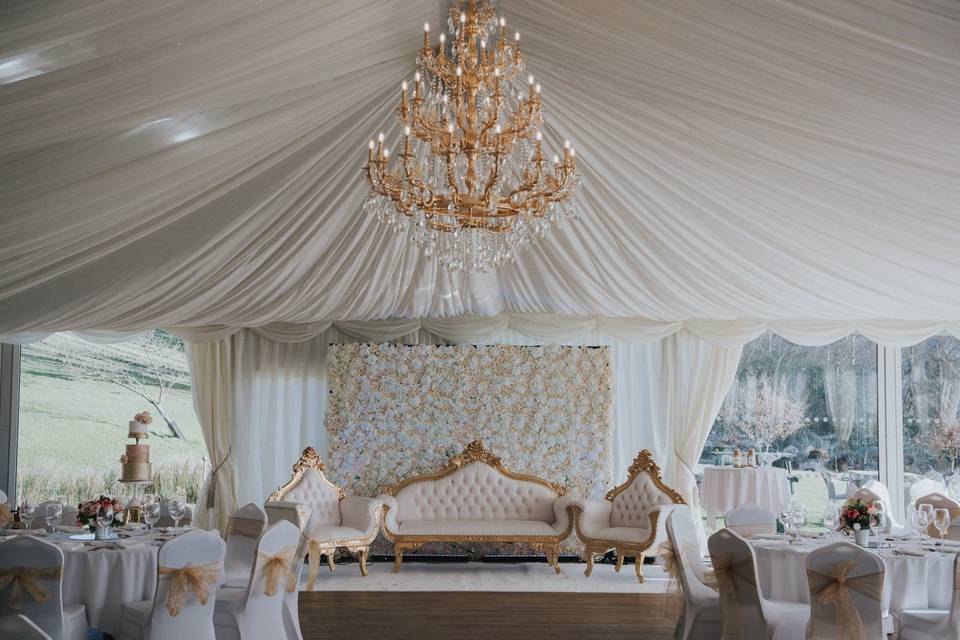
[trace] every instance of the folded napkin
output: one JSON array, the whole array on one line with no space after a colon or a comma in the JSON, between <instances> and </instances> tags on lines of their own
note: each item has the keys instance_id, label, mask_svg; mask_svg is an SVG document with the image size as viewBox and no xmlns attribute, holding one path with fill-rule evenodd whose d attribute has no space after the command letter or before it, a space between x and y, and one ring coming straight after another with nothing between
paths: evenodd
<instances>
[{"instance_id":1,"label":"folded napkin","mask_svg":"<svg viewBox=\"0 0 960 640\"><path fill-rule=\"evenodd\" d=\"M752 540L773 540L780 541L785 540L784 534L768 533L756 533L749 538Z\"/></svg>"}]
</instances>

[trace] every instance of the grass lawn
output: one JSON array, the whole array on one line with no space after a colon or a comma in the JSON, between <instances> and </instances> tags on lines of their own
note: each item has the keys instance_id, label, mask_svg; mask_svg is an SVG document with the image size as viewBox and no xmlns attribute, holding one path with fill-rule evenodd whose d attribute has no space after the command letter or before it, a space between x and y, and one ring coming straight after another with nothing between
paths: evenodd
<instances>
[{"instance_id":1,"label":"grass lawn","mask_svg":"<svg viewBox=\"0 0 960 640\"><path fill-rule=\"evenodd\" d=\"M18 459L18 498L39 501L59 494L71 501L90 498L100 491L114 495L128 495L129 488L116 482L120 472L119 459L132 440L127 439L128 422L138 412L151 409L148 403L133 393L108 382L57 377L49 372L33 370L26 356L22 364ZM166 494L183 491L193 501L201 480L206 452L189 391L172 390L163 407L182 429L186 440L175 439L155 412L149 441L155 478L160 484L152 490Z\"/></svg>"}]
</instances>

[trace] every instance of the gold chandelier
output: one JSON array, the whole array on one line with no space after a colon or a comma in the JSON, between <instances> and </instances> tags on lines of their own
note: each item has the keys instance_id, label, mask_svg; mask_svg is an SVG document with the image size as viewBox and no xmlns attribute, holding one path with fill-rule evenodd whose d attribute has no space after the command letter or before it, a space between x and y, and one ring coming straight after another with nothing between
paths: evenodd
<instances>
[{"instance_id":1,"label":"gold chandelier","mask_svg":"<svg viewBox=\"0 0 960 640\"><path fill-rule=\"evenodd\" d=\"M398 152L393 162L383 134L370 141L365 173L371 190L363 208L399 233L406 232L430 260L434 258L451 270L484 271L515 258L518 252L568 217L577 217L576 195L579 180L575 151L567 140L563 145L563 156L553 155L552 167L543 153L541 87L530 74L523 85L520 77L524 69L519 32L509 40L504 17L498 18L488 0L467 0L466 5L450 9L449 36L441 32L437 46L431 44L429 23L424 25L424 43L417 56L418 69L411 84L404 80L397 115L403 132Z\"/></svg>"}]
</instances>

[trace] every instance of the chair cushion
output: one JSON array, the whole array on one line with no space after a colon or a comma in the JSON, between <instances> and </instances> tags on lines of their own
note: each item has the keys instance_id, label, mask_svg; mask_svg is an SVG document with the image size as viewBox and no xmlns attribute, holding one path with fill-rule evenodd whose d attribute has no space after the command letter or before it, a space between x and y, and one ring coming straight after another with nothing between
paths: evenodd
<instances>
[{"instance_id":1,"label":"chair cushion","mask_svg":"<svg viewBox=\"0 0 960 640\"><path fill-rule=\"evenodd\" d=\"M404 522L400 525L398 533L402 535L463 536L541 536L556 537L557 533L550 524L542 521L532 520L442 520L411 520Z\"/></svg>"},{"instance_id":2,"label":"chair cushion","mask_svg":"<svg viewBox=\"0 0 960 640\"><path fill-rule=\"evenodd\" d=\"M152 614L153 600L145 600L143 601L133 602L124 604L121 611L121 629L120 636L126 639L137 640L146 640L149 636L150 619Z\"/></svg>"},{"instance_id":3,"label":"chair cushion","mask_svg":"<svg viewBox=\"0 0 960 640\"><path fill-rule=\"evenodd\" d=\"M618 541L637 544L646 543L650 536L650 528L642 528L618 526L619 527L610 527L593 532L592 537L597 539Z\"/></svg>"},{"instance_id":4,"label":"chair cushion","mask_svg":"<svg viewBox=\"0 0 960 640\"><path fill-rule=\"evenodd\" d=\"M351 541L356 540L364 536L363 532L353 528L341 526L327 525L322 525L312 528L309 538L321 541Z\"/></svg>"}]
</instances>

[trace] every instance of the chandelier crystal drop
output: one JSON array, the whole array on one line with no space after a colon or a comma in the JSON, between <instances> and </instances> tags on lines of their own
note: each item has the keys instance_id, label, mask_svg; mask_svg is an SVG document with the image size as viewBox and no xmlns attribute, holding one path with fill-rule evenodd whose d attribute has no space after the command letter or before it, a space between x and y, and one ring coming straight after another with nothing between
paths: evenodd
<instances>
[{"instance_id":1,"label":"chandelier crystal drop","mask_svg":"<svg viewBox=\"0 0 960 640\"><path fill-rule=\"evenodd\" d=\"M523 78L524 63L520 50L520 33L509 37L504 17L498 17L488 0L468 0L464 6L451 8L447 34L440 33L438 45L431 42L429 24L424 25L423 45L417 56L418 69L411 82L403 81L397 114L402 133L398 152L392 155L382 132L370 142L365 172L371 192L363 205L364 213L372 215L399 233L406 233L425 255L454 271L464 269L481 273L509 261L555 225L578 215L576 152L567 140L561 154L548 161L543 149L541 87L532 75Z\"/></svg>"}]
</instances>

